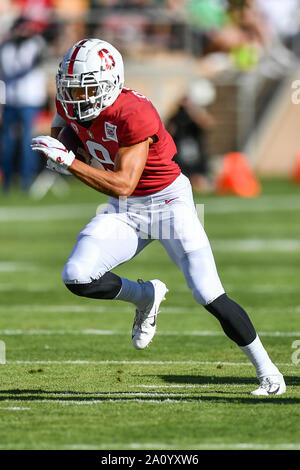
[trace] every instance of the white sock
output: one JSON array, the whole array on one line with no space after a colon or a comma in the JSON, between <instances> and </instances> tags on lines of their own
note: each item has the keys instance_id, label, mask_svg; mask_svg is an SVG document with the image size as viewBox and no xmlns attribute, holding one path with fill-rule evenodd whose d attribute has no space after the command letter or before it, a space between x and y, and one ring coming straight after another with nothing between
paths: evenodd
<instances>
[{"instance_id":1,"label":"white sock","mask_svg":"<svg viewBox=\"0 0 300 470\"><path fill-rule=\"evenodd\" d=\"M252 363L256 369L257 377L260 378L264 376L275 375L280 374L279 370L271 360L267 352L261 342L259 337L257 335L253 342L246 346L240 346L240 348L246 355Z\"/></svg>"},{"instance_id":2,"label":"white sock","mask_svg":"<svg viewBox=\"0 0 300 470\"><path fill-rule=\"evenodd\" d=\"M137 309L142 311L146 309L153 300L154 288L152 283L141 283L135 282L121 277L122 282L122 286L120 291L114 300L120 300L133 303L137 308Z\"/></svg>"}]
</instances>

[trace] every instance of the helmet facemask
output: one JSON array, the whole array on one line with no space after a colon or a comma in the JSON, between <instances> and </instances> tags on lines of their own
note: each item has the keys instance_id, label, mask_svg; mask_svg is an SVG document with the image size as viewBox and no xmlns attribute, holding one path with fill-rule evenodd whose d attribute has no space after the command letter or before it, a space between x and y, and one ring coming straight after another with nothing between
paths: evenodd
<instances>
[{"instance_id":1,"label":"helmet facemask","mask_svg":"<svg viewBox=\"0 0 300 470\"><path fill-rule=\"evenodd\" d=\"M57 83L58 99L61 103L68 118L83 121L87 121L96 118L100 113L104 109L111 104L111 96L120 93L115 84L107 80L98 81L94 76L95 74L88 73L86 74L82 74L80 78L75 78L69 79L65 77L62 79L58 73L57 78ZM78 91L76 97L76 89Z\"/></svg>"}]
</instances>

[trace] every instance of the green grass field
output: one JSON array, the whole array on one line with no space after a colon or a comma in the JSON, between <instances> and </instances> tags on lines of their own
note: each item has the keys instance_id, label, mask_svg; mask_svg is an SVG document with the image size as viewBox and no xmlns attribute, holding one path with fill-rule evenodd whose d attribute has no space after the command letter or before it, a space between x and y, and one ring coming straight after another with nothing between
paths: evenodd
<instances>
[{"instance_id":1,"label":"green grass field","mask_svg":"<svg viewBox=\"0 0 300 470\"><path fill-rule=\"evenodd\" d=\"M73 183L64 199L59 199L50 192L42 201L34 201L16 193L0 201L0 338L6 345L6 364L0 365L1 378L0 399L0 449L190 449L300 449L300 377L300 355L292 346L297 339L300 347L300 236L300 187L284 181L264 182L263 194L258 199L248 200L232 197L219 198L214 196L195 199L205 205L205 227L213 248L221 279L228 294L246 308L270 355L285 375L288 389L284 396L260 398L249 395L257 383L253 368L238 348L223 333L217 321L202 307L196 303L185 284L182 274L172 264L159 244L155 242L131 262L118 268L116 272L133 280L159 278L166 282L170 291L162 307L156 336L148 350L137 351L132 348L130 335L134 312L129 304L78 298L69 293L61 281L61 270L74 244L79 231L95 213L97 205L105 201L105 197L78 183Z\"/></svg>"}]
</instances>

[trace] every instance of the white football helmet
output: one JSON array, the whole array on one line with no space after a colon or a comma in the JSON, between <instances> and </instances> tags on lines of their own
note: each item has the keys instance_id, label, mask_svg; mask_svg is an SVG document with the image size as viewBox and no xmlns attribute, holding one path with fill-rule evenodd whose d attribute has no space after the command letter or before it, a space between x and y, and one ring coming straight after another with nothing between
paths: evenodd
<instances>
[{"instance_id":1,"label":"white football helmet","mask_svg":"<svg viewBox=\"0 0 300 470\"><path fill-rule=\"evenodd\" d=\"M122 57L118 50L109 43L98 39L85 39L74 44L63 58L56 76L57 98L61 103L68 118L83 121L88 121L98 116L104 109L113 104L121 92L124 84L124 69Z\"/></svg>"}]
</instances>

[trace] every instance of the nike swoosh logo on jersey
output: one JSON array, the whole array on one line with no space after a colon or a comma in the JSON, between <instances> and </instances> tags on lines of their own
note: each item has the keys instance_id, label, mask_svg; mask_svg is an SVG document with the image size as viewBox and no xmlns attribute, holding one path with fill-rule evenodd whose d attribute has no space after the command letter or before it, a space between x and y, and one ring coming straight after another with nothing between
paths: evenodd
<instances>
[{"instance_id":1,"label":"nike swoosh logo on jersey","mask_svg":"<svg viewBox=\"0 0 300 470\"><path fill-rule=\"evenodd\" d=\"M172 198L168 200L165 200L165 204L168 204L172 201L176 199L178 199L178 197L174 197L176 198Z\"/></svg>"},{"instance_id":2,"label":"nike swoosh logo on jersey","mask_svg":"<svg viewBox=\"0 0 300 470\"><path fill-rule=\"evenodd\" d=\"M156 317L155 315L153 323L150 323L150 326L154 327L156 324Z\"/></svg>"}]
</instances>

